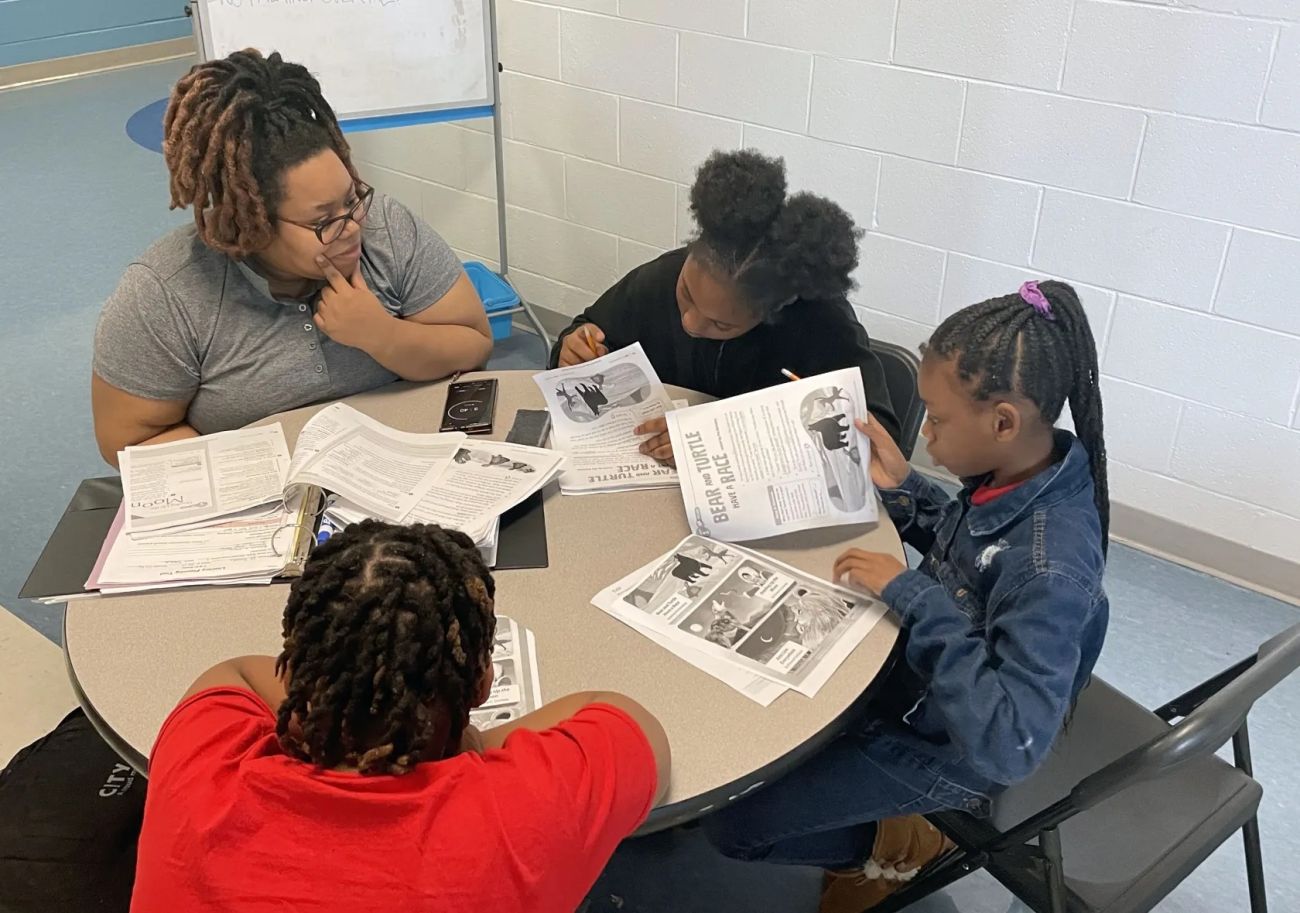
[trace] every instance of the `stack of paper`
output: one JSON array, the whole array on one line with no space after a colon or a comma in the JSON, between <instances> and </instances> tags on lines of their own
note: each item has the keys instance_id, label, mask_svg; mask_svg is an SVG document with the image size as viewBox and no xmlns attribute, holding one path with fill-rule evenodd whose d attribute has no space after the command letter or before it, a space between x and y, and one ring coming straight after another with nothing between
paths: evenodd
<instances>
[{"instance_id":1,"label":"stack of paper","mask_svg":"<svg viewBox=\"0 0 1300 913\"><path fill-rule=\"evenodd\" d=\"M639 452L646 436L634 434L634 429L647 420L665 415L673 405L639 343L583 364L539 373L534 378L546 400L552 423L552 439L557 449L565 453L569 461L559 481L563 494L587 494L675 486L678 482L677 471Z\"/></svg>"},{"instance_id":2,"label":"stack of paper","mask_svg":"<svg viewBox=\"0 0 1300 913\"><path fill-rule=\"evenodd\" d=\"M869 440L854 427L854 419L867 419L861 372L853 367L670 413L667 422L680 475L682 494L689 522L699 534L728 541L747 541L807 529L875 521L879 513L869 473Z\"/></svg>"},{"instance_id":3,"label":"stack of paper","mask_svg":"<svg viewBox=\"0 0 1300 913\"><path fill-rule=\"evenodd\" d=\"M757 552L691 535L670 552L598 593L592 600L596 606L628 624L679 657L765 706L789 688L811 698L887 611L887 606L869 596L820 580Z\"/></svg>"},{"instance_id":4,"label":"stack of paper","mask_svg":"<svg viewBox=\"0 0 1300 913\"><path fill-rule=\"evenodd\" d=\"M428 523L462 531L473 539L491 565L495 563L496 537L502 515L537 492L556 477L564 463L564 455L547 449L487 440L460 440L448 448L431 485L416 504L400 521L404 523ZM338 499L328 508L326 516L343 528L372 514L348 499Z\"/></svg>"},{"instance_id":5,"label":"stack of paper","mask_svg":"<svg viewBox=\"0 0 1300 913\"><path fill-rule=\"evenodd\" d=\"M494 678L489 698L483 705L470 713L470 723L480 729L488 729L517 719L539 708L542 701L535 641L531 632L508 617L498 615L492 654Z\"/></svg>"},{"instance_id":6,"label":"stack of paper","mask_svg":"<svg viewBox=\"0 0 1300 913\"><path fill-rule=\"evenodd\" d=\"M281 507L265 514L188 528L130 535L123 534L126 514L125 504L118 512L95 566L85 585L87 589L107 594L205 584L213 585L266 584L286 565L286 544L292 540L290 514Z\"/></svg>"},{"instance_id":7,"label":"stack of paper","mask_svg":"<svg viewBox=\"0 0 1300 913\"><path fill-rule=\"evenodd\" d=\"M493 563L500 516L554 479L565 459L554 451L506 443L470 441L464 433L416 434L394 430L338 402L322 410L303 427L291 459L280 424L128 449L119 454L123 477L123 505L85 587L104 593L203 584L264 583L281 574L298 572L315 535L316 512L323 492L331 519L342 527L369 516L397 523L435 523L467 532Z\"/></svg>"}]
</instances>

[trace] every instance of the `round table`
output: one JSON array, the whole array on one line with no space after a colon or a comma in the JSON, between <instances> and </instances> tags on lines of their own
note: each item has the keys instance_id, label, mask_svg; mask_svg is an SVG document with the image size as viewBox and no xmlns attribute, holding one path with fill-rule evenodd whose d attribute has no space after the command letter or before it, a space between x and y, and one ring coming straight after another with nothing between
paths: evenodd
<instances>
[{"instance_id":1,"label":"round table","mask_svg":"<svg viewBox=\"0 0 1300 913\"><path fill-rule=\"evenodd\" d=\"M791 769L839 732L889 662L899 631L890 615L879 622L812 700L790 690L766 709L684 662L589 603L593 594L672 547L690 532L678 489L564 497L552 484L545 497L549 568L498 573L496 609L535 632L544 697L586 690L621 691L642 703L665 724L674 754L671 788L644 830L655 830L689 820ZM234 655L279 653L286 585L261 587L185 589L74 601L67 606L63 638L67 668L82 705L103 735L138 769L142 769L159 728L179 697L203 670ZM747 544L817 576L828 576L834 557L851 544L903 557L899 538L885 514L877 525L834 527ZM421 385L400 383L343 400L391 427L414 432L437 431L445 399L446 382ZM518 409L545 407L531 371L486 372L500 380L493 438L504 439ZM291 448L303 424L325 404L278 414ZM671 395L698 403L709 397L670 388Z\"/></svg>"}]
</instances>

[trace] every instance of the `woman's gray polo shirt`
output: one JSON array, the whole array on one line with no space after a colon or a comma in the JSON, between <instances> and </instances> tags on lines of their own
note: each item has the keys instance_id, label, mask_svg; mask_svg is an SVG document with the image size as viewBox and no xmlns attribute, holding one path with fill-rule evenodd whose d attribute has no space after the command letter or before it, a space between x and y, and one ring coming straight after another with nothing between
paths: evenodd
<instances>
[{"instance_id":1,"label":"woman's gray polo shirt","mask_svg":"<svg viewBox=\"0 0 1300 913\"><path fill-rule=\"evenodd\" d=\"M334 342L315 327L312 317L315 300L274 299L265 280L247 264L205 246L191 224L163 237L130 266L102 310L95 335L94 372L111 385L141 398L190 401L186 421L201 434L238 428L272 414L322 400L340 398L386 384L398 378L363 351ZM461 263L444 240L399 202L377 193L363 232L361 270L366 283L390 313L404 318L420 312L444 296L462 273Z\"/></svg>"}]
</instances>

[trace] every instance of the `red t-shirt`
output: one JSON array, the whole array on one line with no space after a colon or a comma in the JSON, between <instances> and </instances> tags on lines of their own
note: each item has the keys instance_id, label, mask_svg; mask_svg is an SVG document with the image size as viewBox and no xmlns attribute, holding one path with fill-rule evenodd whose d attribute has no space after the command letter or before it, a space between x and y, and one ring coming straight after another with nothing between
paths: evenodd
<instances>
[{"instance_id":1,"label":"red t-shirt","mask_svg":"<svg viewBox=\"0 0 1300 913\"><path fill-rule=\"evenodd\" d=\"M627 714L608 705L592 705L549 731L511 733L502 749L421 764L404 776L372 776L320 770L285 755L277 745L273 712L259 697L244 689L223 687L205 690L180 703L162 727L151 758L145 816L139 847L132 913L186 913L190 911L237 911L241 913L357 913L361 911L529 911L573 911L581 902L620 841L644 821L652 805L658 780L652 751L642 731Z\"/></svg>"}]
</instances>

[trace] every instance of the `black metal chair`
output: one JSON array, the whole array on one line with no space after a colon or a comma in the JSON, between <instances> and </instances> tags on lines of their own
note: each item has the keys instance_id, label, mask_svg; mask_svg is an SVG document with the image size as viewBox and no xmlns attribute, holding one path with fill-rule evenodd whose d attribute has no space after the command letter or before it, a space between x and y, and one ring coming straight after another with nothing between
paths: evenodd
<instances>
[{"instance_id":1,"label":"black metal chair","mask_svg":"<svg viewBox=\"0 0 1300 913\"><path fill-rule=\"evenodd\" d=\"M1267 908L1256 811L1264 790L1253 777L1247 716L1256 701L1300 666L1300 625L1295 625L1263 644L1258 652L1152 713L1095 677L1081 694L1071 720L1048 760L1032 777L997 796L991 819L980 820L959 812L943 812L929 818L958 844L958 849L871 913L893 913L983 867L1035 913L1147 913L1238 829L1243 835L1251 913L1265 913ZM1236 766L1215 756L1217 749L1232 740Z\"/></svg>"},{"instance_id":2,"label":"black metal chair","mask_svg":"<svg viewBox=\"0 0 1300 913\"><path fill-rule=\"evenodd\" d=\"M884 369L886 384L900 427L899 445L904 455L910 460L925 414L925 408L918 389L918 380L920 361L917 355L904 347L872 338L870 344L871 351L876 354Z\"/></svg>"}]
</instances>

